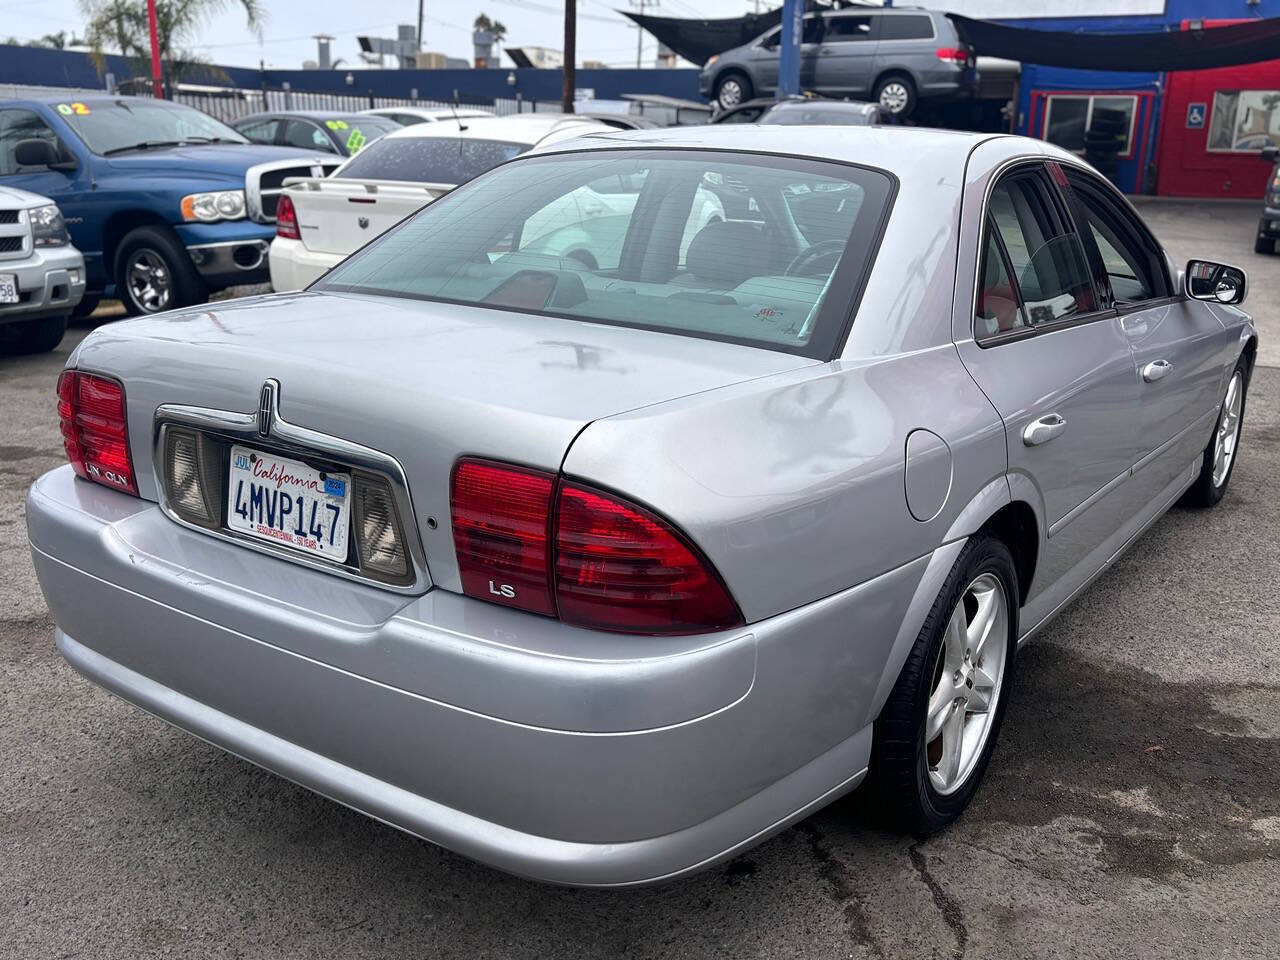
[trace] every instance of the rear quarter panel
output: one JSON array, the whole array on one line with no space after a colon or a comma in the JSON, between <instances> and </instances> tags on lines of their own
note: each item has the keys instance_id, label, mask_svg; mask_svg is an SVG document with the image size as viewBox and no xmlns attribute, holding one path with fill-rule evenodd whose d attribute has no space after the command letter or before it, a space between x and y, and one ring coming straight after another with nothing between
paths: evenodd
<instances>
[{"instance_id":1,"label":"rear quarter panel","mask_svg":"<svg viewBox=\"0 0 1280 960\"><path fill-rule=\"evenodd\" d=\"M699 545L724 578L750 622L823 598L932 552L964 527L955 523L976 494L1002 479L1007 464L1001 423L949 344L890 357L838 361L748 382L593 422L571 446L563 468L565 473L620 492L668 517ZM950 476L942 509L929 520L916 520L908 509L904 490L907 434L921 427L941 436L949 452ZM1007 487L996 486L1006 500Z\"/></svg>"}]
</instances>

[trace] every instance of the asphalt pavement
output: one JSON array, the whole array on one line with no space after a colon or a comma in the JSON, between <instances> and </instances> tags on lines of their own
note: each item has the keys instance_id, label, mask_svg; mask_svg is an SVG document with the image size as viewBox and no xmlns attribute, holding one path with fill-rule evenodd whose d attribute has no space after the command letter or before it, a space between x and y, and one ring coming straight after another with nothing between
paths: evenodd
<instances>
[{"instance_id":1,"label":"asphalt pavement","mask_svg":"<svg viewBox=\"0 0 1280 960\"><path fill-rule=\"evenodd\" d=\"M1173 510L1024 651L997 755L973 806L956 826L923 843L882 829L872 798L861 790L722 868L660 888L618 892L562 890L510 878L363 817L179 732L87 683L60 660L27 553L22 497L33 478L62 462L52 390L57 371L85 330L75 330L53 356L0 360L0 956L28 958L256 957L641 958L1213 958L1274 960L1280 953L1280 518L1275 487L1280 468L1280 261L1252 254L1254 210L1245 205L1147 202L1142 210L1179 258L1205 253L1247 267L1264 343L1249 397L1240 457L1227 499L1214 511Z\"/></svg>"}]
</instances>

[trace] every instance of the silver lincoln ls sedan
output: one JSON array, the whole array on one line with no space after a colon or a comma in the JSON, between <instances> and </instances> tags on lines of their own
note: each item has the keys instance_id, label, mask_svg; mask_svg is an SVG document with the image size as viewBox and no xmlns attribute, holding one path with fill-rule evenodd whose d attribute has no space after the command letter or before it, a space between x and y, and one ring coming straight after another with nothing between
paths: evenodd
<instances>
[{"instance_id":1,"label":"silver lincoln ls sedan","mask_svg":"<svg viewBox=\"0 0 1280 960\"><path fill-rule=\"evenodd\" d=\"M1035 140L900 128L718 127L590 135L512 160L436 201L342 263L304 292L210 305L104 326L80 343L57 384L57 403L69 464L40 478L28 495L28 535L63 657L94 682L205 740L392 825L509 872L564 884L614 886L661 881L725 860L867 781L908 830L927 834L958 818L983 778L1015 680L1018 649L1175 502L1210 508L1224 496L1236 457L1258 333L1244 312L1245 273L1205 259L1175 266L1125 199L1077 157ZM695 222L710 192L717 215Z\"/></svg>"}]
</instances>

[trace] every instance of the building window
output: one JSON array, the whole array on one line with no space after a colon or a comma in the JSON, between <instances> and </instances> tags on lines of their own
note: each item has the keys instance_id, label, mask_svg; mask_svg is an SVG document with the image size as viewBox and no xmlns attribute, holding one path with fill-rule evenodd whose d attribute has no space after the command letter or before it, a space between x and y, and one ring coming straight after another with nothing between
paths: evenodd
<instances>
[{"instance_id":1,"label":"building window","mask_svg":"<svg viewBox=\"0 0 1280 960\"><path fill-rule=\"evenodd\" d=\"M1240 91L1219 91L1215 93L1209 129L1208 150L1216 152L1256 152L1269 145L1280 144L1280 90L1244 90Z\"/></svg>"},{"instance_id":2,"label":"building window","mask_svg":"<svg viewBox=\"0 0 1280 960\"><path fill-rule=\"evenodd\" d=\"M1117 156L1128 157L1132 155L1132 140L1137 101L1137 97L1132 95L1050 95L1047 99L1042 135L1045 140L1082 156L1089 146L1091 137L1121 140L1121 148Z\"/></svg>"}]
</instances>

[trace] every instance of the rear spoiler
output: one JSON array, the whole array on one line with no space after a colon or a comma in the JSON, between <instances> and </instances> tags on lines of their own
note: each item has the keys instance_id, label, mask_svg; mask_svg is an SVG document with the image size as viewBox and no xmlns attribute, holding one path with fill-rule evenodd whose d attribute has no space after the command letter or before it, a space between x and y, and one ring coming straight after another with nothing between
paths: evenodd
<instances>
[{"instance_id":1,"label":"rear spoiler","mask_svg":"<svg viewBox=\"0 0 1280 960\"><path fill-rule=\"evenodd\" d=\"M304 192L319 192L345 194L351 196L374 196L383 195L399 197L427 195L428 199L436 199L454 189L455 184L407 181L338 179L314 177L289 177L284 180L282 188Z\"/></svg>"}]
</instances>

